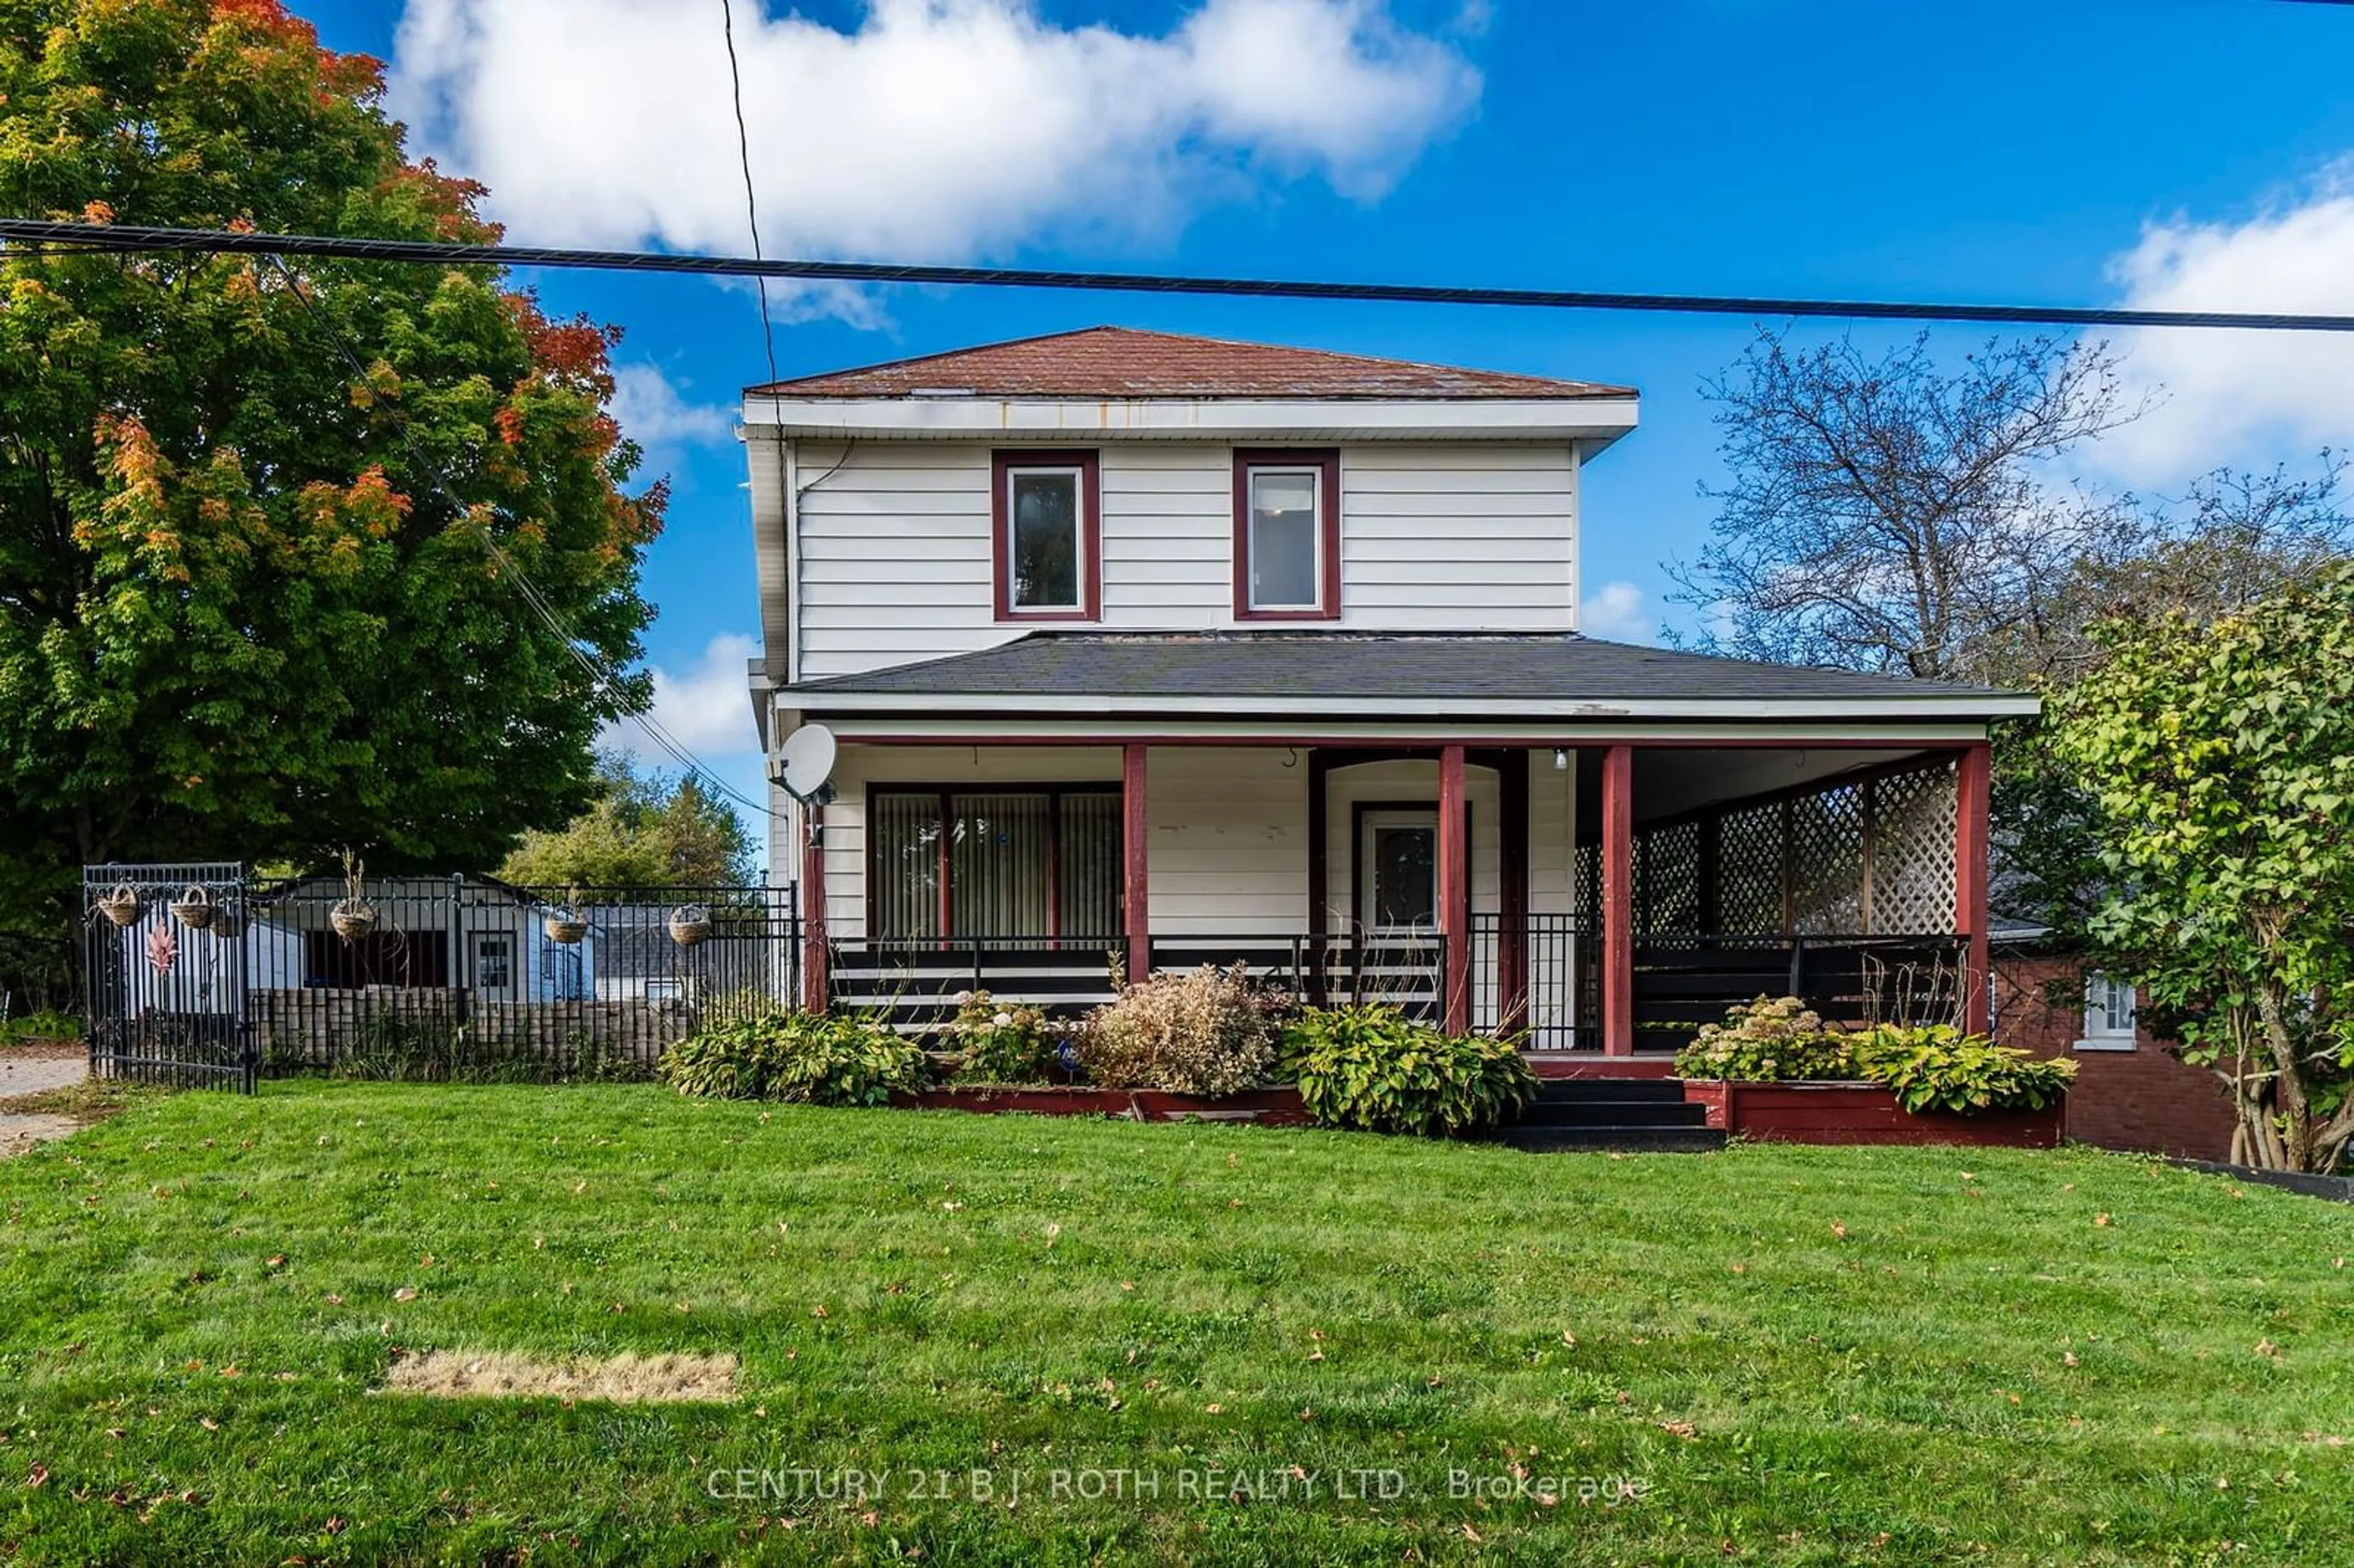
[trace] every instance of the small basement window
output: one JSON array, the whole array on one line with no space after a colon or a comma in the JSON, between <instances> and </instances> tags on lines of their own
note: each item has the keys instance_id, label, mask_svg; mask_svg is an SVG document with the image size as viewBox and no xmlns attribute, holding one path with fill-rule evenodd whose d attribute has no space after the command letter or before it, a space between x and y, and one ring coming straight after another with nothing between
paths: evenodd
<instances>
[{"instance_id":1,"label":"small basement window","mask_svg":"<svg viewBox=\"0 0 2354 1568\"><path fill-rule=\"evenodd\" d=\"M2087 976L2084 1036L2076 1044L2077 1050L2132 1051L2137 1045L2137 987L2133 981L2095 973Z\"/></svg>"},{"instance_id":2,"label":"small basement window","mask_svg":"<svg viewBox=\"0 0 2354 1568\"><path fill-rule=\"evenodd\" d=\"M1100 526L1098 470L1095 452L997 453L994 463L993 550L997 619L1003 620L1098 619L1100 597Z\"/></svg>"},{"instance_id":3,"label":"small basement window","mask_svg":"<svg viewBox=\"0 0 2354 1568\"><path fill-rule=\"evenodd\" d=\"M1238 619L1334 619L1339 615L1339 468L1337 453L1329 451L1274 450L1236 453L1235 615Z\"/></svg>"}]
</instances>

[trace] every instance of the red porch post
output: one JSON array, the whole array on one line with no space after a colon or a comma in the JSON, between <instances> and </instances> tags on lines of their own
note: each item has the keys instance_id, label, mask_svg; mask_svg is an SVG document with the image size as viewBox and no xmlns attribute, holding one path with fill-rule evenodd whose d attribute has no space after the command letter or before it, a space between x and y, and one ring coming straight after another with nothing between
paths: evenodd
<instances>
[{"instance_id":1,"label":"red porch post","mask_svg":"<svg viewBox=\"0 0 2354 1568\"><path fill-rule=\"evenodd\" d=\"M1439 769L1437 885L1438 912L1443 943L1443 1026L1450 1034L1469 1033L1470 1015L1469 859L1465 831L1466 748L1458 743L1441 747Z\"/></svg>"},{"instance_id":2,"label":"red porch post","mask_svg":"<svg viewBox=\"0 0 2354 1568\"><path fill-rule=\"evenodd\" d=\"M1963 748L1957 759L1957 795L1956 859L1956 919L1960 931L1967 939L1965 970L1965 1027L1972 1033L1986 1033L1991 1027L1988 876L1991 769L1989 743L1978 742Z\"/></svg>"},{"instance_id":3,"label":"red porch post","mask_svg":"<svg viewBox=\"0 0 2354 1568\"><path fill-rule=\"evenodd\" d=\"M1148 853L1149 820L1147 788L1148 747L1142 742L1129 742L1123 748L1122 792L1123 807L1124 900L1126 915L1128 979L1132 982L1143 981L1150 973Z\"/></svg>"},{"instance_id":4,"label":"red porch post","mask_svg":"<svg viewBox=\"0 0 2354 1568\"><path fill-rule=\"evenodd\" d=\"M1633 750L1628 745L1613 745L1605 753L1601 780L1602 1049L1608 1055L1632 1055L1635 1044L1631 804Z\"/></svg>"},{"instance_id":5,"label":"red porch post","mask_svg":"<svg viewBox=\"0 0 2354 1568\"><path fill-rule=\"evenodd\" d=\"M827 900L824 853L822 841L823 806L811 802L801 806L803 839L799 895L801 948L802 1008L810 1013L823 1013L830 1006L830 948L827 930Z\"/></svg>"},{"instance_id":6,"label":"red porch post","mask_svg":"<svg viewBox=\"0 0 2354 1568\"><path fill-rule=\"evenodd\" d=\"M1499 1001L1498 1035L1507 1038L1528 1028L1530 995L1529 952L1531 751L1522 748L1499 753L1495 762L1500 777L1500 867L1501 878L1496 979Z\"/></svg>"}]
</instances>

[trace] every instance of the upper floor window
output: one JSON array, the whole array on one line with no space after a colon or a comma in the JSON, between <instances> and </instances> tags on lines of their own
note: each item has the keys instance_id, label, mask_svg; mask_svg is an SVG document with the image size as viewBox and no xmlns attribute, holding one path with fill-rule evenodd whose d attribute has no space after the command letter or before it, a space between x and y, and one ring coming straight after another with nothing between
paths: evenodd
<instances>
[{"instance_id":1,"label":"upper floor window","mask_svg":"<svg viewBox=\"0 0 2354 1568\"><path fill-rule=\"evenodd\" d=\"M1338 454L1332 450L1273 450L1235 452L1235 612L1236 619L1336 619L1340 612L1340 509Z\"/></svg>"},{"instance_id":2,"label":"upper floor window","mask_svg":"<svg viewBox=\"0 0 2354 1568\"><path fill-rule=\"evenodd\" d=\"M994 454L992 518L996 613L999 620L1097 620L1100 613L1100 503L1097 457L1093 451L1044 452L1002 451Z\"/></svg>"},{"instance_id":3,"label":"upper floor window","mask_svg":"<svg viewBox=\"0 0 2354 1568\"><path fill-rule=\"evenodd\" d=\"M2129 1050L2135 1048L2137 1033L2137 988L2131 980L2094 973L2087 976L2084 1037L2077 1043L2080 1049Z\"/></svg>"}]
</instances>

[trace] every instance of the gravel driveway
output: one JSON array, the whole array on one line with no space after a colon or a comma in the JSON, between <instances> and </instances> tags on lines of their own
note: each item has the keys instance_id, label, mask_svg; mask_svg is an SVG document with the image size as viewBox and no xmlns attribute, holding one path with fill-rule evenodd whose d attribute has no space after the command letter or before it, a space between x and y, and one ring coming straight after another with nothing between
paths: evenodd
<instances>
[{"instance_id":1,"label":"gravel driveway","mask_svg":"<svg viewBox=\"0 0 2354 1568\"><path fill-rule=\"evenodd\" d=\"M87 1055L80 1044L65 1044L0 1047L0 1105L21 1097L80 1084L87 1075ZM48 1113L20 1113L0 1110L0 1159L21 1153L37 1143L68 1136L80 1125L71 1118Z\"/></svg>"}]
</instances>

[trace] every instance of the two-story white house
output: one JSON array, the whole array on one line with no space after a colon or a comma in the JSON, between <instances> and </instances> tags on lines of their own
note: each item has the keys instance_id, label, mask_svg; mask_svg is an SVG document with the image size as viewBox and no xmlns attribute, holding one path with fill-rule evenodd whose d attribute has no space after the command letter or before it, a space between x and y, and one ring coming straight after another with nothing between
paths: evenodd
<instances>
[{"instance_id":1,"label":"two-story white house","mask_svg":"<svg viewBox=\"0 0 2354 1568\"><path fill-rule=\"evenodd\" d=\"M1073 1007L1108 991L1107 953L1130 972L1246 958L1313 996L1392 994L1457 1026L1526 1030L1532 1050L1671 1047L1735 999L1791 988L1852 1012L1873 986L1966 988L1984 1017L1988 725L2035 705L2009 694L1666 652L1580 636L1581 474L1637 425L1638 394L1617 387L1103 327L779 382L744 397L765 647L751 683L766 745L822 721L841 743L830 803L804 808L780 793L772 875L800 885L808 994L933 1017L946 993L977 983Z\"/></svg>"}]
</instances>

